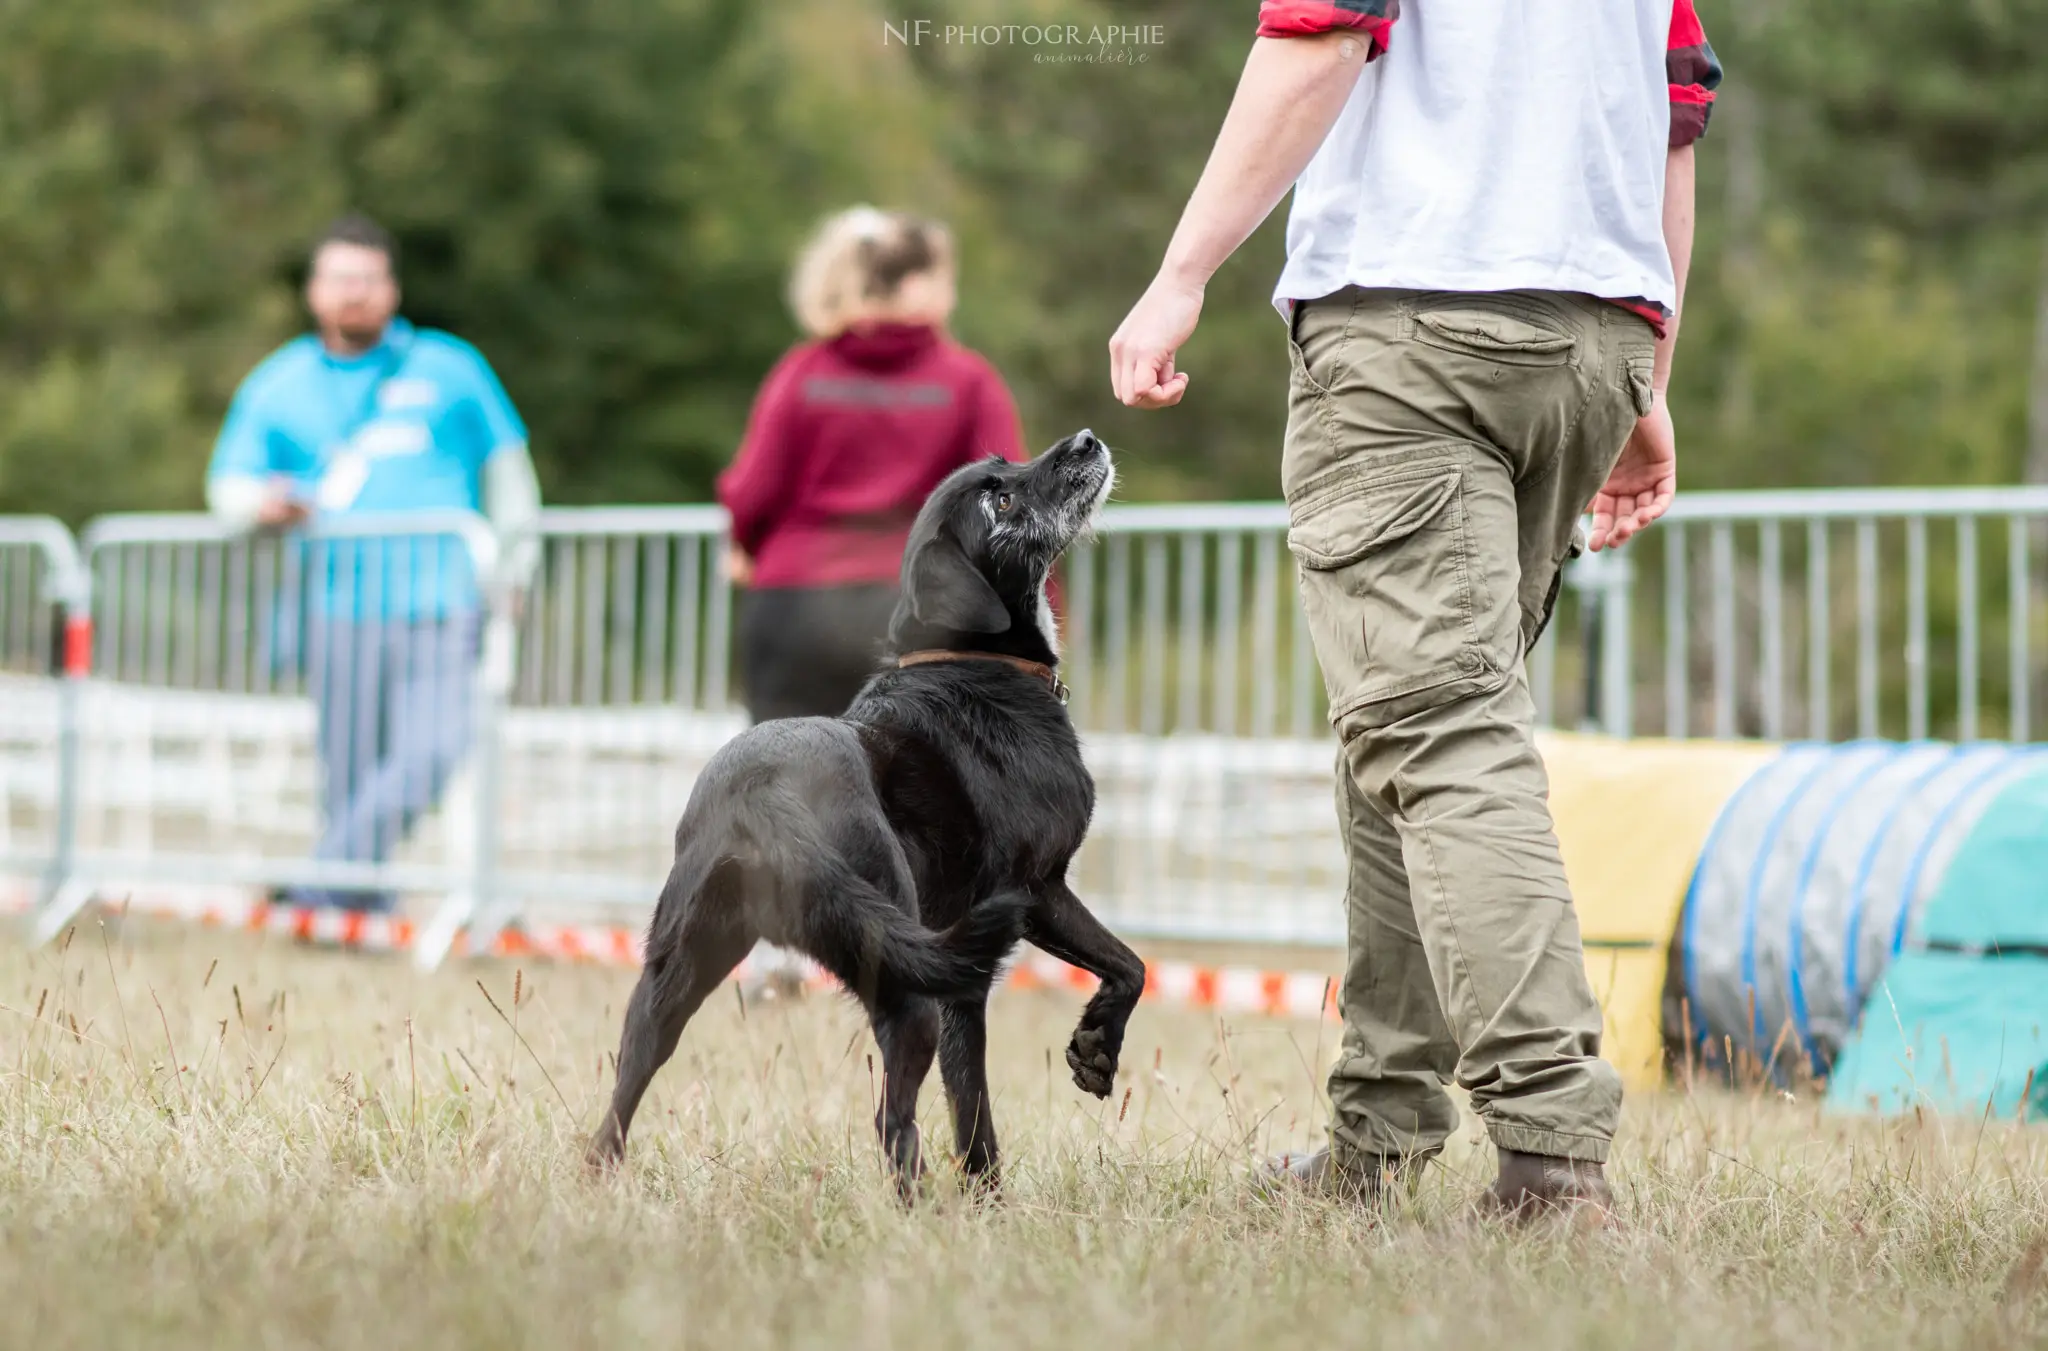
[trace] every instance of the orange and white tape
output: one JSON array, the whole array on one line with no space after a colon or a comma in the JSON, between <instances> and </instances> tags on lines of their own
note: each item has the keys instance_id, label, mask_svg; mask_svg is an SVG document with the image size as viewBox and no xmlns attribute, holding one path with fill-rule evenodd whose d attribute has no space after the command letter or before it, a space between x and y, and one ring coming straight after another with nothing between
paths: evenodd
<instances>
[{"instance_id":1,"label":"orange and white tape","mask_svg":"<svg viewBox=\"0 0 2048 1351\"><path fill-rule=\"evenodd\" d=\"M132 893L116 908L119 912L195 922L209 927L237 929L366 952L393 953L410 950L420 927L405 918L328 909L283 908L233 900L217 889L191 892ZM1336 1016L1336 980L1321 973L1279 972L1236 966L1213 967L1180 961L1148 960L1143 999L1156 1003L1228 1013L1306 1019ZM644 959L642 932L622 926L541 924L500 931L487 954L498 959L576 962L637 968ZM1014 990L1064 989L1087 994L1098 984L1092 975L1057 959L1028 948L1009 970L1005 984ZM812 985L828 986L834 983L818 967L807 963ZM452 955L467 954L466 936L458 936ZM744 962L736 977L748 974Z\"/></svg>"}]
</instances>

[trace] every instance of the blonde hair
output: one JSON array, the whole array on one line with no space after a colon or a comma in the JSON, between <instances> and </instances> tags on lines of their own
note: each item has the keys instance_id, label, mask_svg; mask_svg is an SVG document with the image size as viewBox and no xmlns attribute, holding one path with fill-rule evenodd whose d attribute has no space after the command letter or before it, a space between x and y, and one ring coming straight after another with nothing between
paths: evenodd
<instances>
[{"instance_id":1,"label":"blonde hair","mask_svg":"<svg viewBox=\"0 0 2048 1351\"><path fill-rule=\"evenodd\" d=\"M952 265L953 241L945 225L922 217L861 205L826 218L800 252L789 282L789 303L800 325L814 338L833 338L845 331L895 296L907 278Z\"/></svg>"}]
</instances>

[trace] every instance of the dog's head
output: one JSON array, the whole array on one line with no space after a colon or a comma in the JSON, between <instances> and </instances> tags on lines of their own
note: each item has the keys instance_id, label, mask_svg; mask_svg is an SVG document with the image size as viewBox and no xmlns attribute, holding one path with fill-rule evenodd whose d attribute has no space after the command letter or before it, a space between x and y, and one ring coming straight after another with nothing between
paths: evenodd
<instances>
[{"instance_id":1,"label":"dog's head","mask_svg":"<svg viewBox=\"0 0 2048 1351\"><path fill-rule=\"evenodd\" d=\"M1114 470L1107 446L1085 429L1065 439L1025 466L993 458L955 471L931 493L912 527L902 566L902 595L891 624L890 645L896 653L935 648L1005 654L1050 664L1057 660L1057 636L1044 589L1058 557L1087 529L1114 484Z\"/></svg>"}]
</instances>

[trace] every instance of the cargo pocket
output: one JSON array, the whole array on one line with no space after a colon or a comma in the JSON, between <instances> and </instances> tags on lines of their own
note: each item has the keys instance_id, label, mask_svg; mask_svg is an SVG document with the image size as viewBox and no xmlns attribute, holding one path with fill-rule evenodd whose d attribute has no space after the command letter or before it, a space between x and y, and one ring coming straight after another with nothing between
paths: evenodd
<instances>
[{"instance_id":1,"label":"cargo pocket","mask_svg":"<svg viewBox=\"0 0 2048 1351\"><path fill-rule=\"evenodd\" d=\"M1339 302L1327 299L1320 301L1291 301L1288 323L1287 347L1291 373L1297 388L1311 398L1322 400L1329 398L1330 390L1324 379L1319 379L1312 366L1311 357L1304 344L1303 321L1311 305L1330 306Z\"/></svg>"},{"instance_id":2,"label":"cargo pocket","mask_svg":"<svg viewBox=\"0 0 2048 1351\"><path fill-rule=\"evenodd\" d=\"M1415 311L1415 339L1431 346L1504 365L1549 367L1571 365L1576 360L1577 338L1548 322L1534 307L1524 310L1498 298L1482 304L1469 296L1440 306Z\"/></svg>"},{"instance_id":3,"label":"cargo pocket","mask_svg":"<svg viewBox=\"0 0 2048 1351\"><path fill-rule=\"evenodd\" d=\"M1372 706L1367 723L1387 720L1461 692L1460 686L1485 687L1494 674L1479 642L1461 467L1450 459L1407 464L1393 473L1346 465L1304 486L1290 506L1289 548L1300 563L1303 605L1326 680L1332 723Z\"/></svg>"},{"instance_id":4,"label":"cargo pocket","mask_svg":"<svg viewBox=\"0 0 2048 1351\"><path fill-rule=\"evenodd\" d=\"M1654 406L1653 374L1654 370L1654 348L1647 351L1626 353L1624 359L1624 379L1631 404L1638 419L1647 416Z\"/></svg>"}]
</instances>

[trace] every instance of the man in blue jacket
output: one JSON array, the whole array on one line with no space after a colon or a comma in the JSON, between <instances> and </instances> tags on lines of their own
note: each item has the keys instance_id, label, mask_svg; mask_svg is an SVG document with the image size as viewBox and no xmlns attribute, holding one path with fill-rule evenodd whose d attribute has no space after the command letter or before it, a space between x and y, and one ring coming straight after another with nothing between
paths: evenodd
<instances>
[{"instance_id":1,"label":"man in blue jacket","mask_svg":"<svg viewBox=\"0 0 2048 1351\"><path fill-rule=\"evenodd\" d=\"M395 241L372 220L350 215L332 225L315 246L305 295L317 331L291 341L265 359L239 387L215 448L206 489L211 511L239 528L283 528L360 513L483 511L504 539L530 531L540 503L523 424L483 355L464 341L399 318ZM325 824L314 855L325 862L378 863L386 861L415 820L432 806L468 747L482 602L479 580L460 541L444 534L317 540L293 549L307 571L305 653L309 689L317 706ZM288 893L293 904L388 911L395 897L348 887L306 887ZM532 564L531 538L511 561L513 581Z\"/></svg>"}]
</instances>

